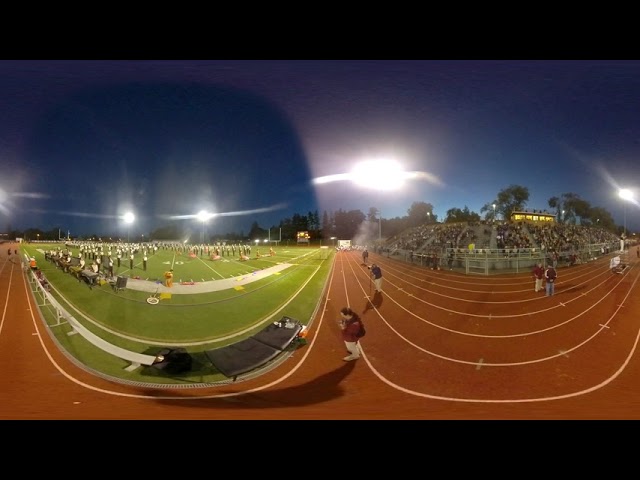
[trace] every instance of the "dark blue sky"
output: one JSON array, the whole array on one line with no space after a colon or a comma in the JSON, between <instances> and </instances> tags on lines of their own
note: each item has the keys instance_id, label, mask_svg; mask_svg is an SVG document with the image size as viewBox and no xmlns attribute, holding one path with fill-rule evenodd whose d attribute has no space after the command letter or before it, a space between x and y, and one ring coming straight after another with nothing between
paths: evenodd
<instances>
[{"instance_id":1,"label":"dark blue sky","mask_svg":"<svg viewBox=\"0 0 640 480\"><path fill-rule=\"evenodd\" d=\"M130 209L137 217L134 228L144 234L173 216L189 216L202 209L225 214L209 221L208 232L248 231L255 220L265 229L296 212L380 208L384 217L404 216L413 201L430 202L441 219L449 208L468 208L479 213L481 206L494 200L498 191L513 184L529 187L529 209L545 209L549 198L573 191L594 206L604 207L622 225L625 207L616 190L622 187L640 192L640 61L402 61L241 60L235 61L0 61L0 228L60 227L78 235L125 229L118 217ZM394 158L411 171L427 172L429 180L413 180L401 191L387 192L364 189L348 181L312 186L311 177L348 172L357 161L372 158ZM640 230L638 206L626 203L627 229ZM186 219L197 230L199 222Z\"/></svg>"}]
</instances>

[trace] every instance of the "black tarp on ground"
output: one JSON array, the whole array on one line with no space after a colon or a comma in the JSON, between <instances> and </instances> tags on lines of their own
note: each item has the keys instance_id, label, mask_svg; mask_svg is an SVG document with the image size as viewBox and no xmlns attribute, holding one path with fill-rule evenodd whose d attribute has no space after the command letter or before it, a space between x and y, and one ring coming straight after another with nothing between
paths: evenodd
<instances>
[{"instance_id":1,"label":"black tarp on ground","mask_svg":"<svg viewBox=\"0 0 640 480\"><path fill-rule=\"evenodd\" d=\"M183 348L174 348L176 349L166 348L158 352L157 358L162 358L162 360L154 363L152 366L159 370L164 370L169 373L181 373L190 371L192 367L192 356Z\"/></svg>"},{"instance_id":2,"label":"black tarp on ground","mask_svg":"<svg viewBox=\"0 0 640 480\"><path fill-rule=\"evenodd\" d=\"M270 324L261 331L254 335L252 338L272 347L276 348L283 351L299 333L302 326L296 321L284 317L279 323L282 327L275 324Z\"/></svg>"},{"instance_id":3,"label":"black tarp on ground","mask_svg":"<svg viewBox=\"0 0 640 480\"><path fill-rule=\"evenodd\" d=\"M239 342L221 348L205 351L205 354L215 368L228 377L235 377L259 367L273 359L285 349L299 333L302 327L301 323L284 316L281 321L269 325L253 336Z\"/></svg>"}]
</instances>

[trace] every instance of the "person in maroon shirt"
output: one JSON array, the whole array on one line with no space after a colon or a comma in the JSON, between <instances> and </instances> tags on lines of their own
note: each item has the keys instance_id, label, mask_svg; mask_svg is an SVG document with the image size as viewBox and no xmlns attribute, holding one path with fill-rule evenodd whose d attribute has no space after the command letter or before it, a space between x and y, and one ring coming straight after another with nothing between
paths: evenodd
<instances>
[{"instance_id":1,"label":"person in maroon shirt","mask_svg":"<svg viewBox=\"0 0 640 480\"><path fill-rule=\"evenodd\" d=\"M555 281L557 278L557 272L553 266L549 266L545 272L546 286L546 296L550 296L554 295L555 289Z\"/></svg>"},{"instance_id":2,"label":"person in maroon shirt","mask_svg":"<svg viewBox=\"0 0 640 480\"><path fill-rule=\"evenodd\" d=\"M540 291L544 291L543 284L543 280L545 272L542 266L542 263L538 263L534 268L533 271L533 275L535 280L534 291L536 292Z\"/></svg>"},{"instance_id":3,"label":"person in maroon shirt","mask_svg":"<svg viewBox=\"0 0 640 480\"><path fill-rule=\"evenodd\" d=\"M341 317L340 325L342 329L342 337L349 355L343 358L344 361L350 361L358 359L360 356L360 351L358 345L358 339L357 335L360 330L360 317L350 307L345 307L340 310Z\"/></svg>"}]
</instances>

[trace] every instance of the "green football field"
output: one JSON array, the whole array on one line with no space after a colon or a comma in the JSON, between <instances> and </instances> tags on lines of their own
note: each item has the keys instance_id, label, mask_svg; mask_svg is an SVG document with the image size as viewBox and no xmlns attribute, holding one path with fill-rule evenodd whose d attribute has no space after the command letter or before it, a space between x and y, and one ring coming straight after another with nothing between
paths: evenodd
<instances>
[{"instance_id":1,"label":"green football field","mask_svg":"<svg viewBox=\"0 0 640 480\"><path fill-rule=\"evenodd\" d=\"M111 343L135 352L154 355L163 348L184 347L191 355L195 363L191 371L177 377L160 373L154 368L142 367L132 371L125 370L127 362L102 351L79 335L70 335L71 328L30 281L44 319L61 347L77 361L101 374L128 381L165 384L212 383L228 380L214 368L204 355L204 351L240 341L286 315L308 325L317 308L329 273L334 253L334 249L302 246L274 247L274 255L268 255L269 249L253 249L248 260L241 261L239 256L222 256L214 261L208 254L197 255L166 249L148 255L145 270L141 254L134 254L133 269L128 258L122 260L119 268L114 258L114 276L143 280L157 286L158 294L127 288L118 291L108 282L92 287L45 259L44 253L60 245L22 244L22 253L36 258L38 266L50 283L50 292L60 305L92 332ZM214 286L221 279L228 288L200 293L175 294L162 286L165 271L173 268L174 285ZM158 304L150 304L147 300L151 295L159 298ZM72 247L71 254L77 256L78 250ZM279 271L266 270L277 265Z\"/></svg>"}]
</instances>

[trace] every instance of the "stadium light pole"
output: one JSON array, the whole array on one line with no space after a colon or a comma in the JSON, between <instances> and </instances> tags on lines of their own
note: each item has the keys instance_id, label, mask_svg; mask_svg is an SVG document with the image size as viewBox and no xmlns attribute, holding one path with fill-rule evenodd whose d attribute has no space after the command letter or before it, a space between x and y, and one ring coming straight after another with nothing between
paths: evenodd
<instances>
[{"instance_id":1,"label":"stadium light pole","mask_svg":"<svg viewBox=\"0 0 640 480\"><path fill-rule=\"evenodd\" d=\"M202 223L202 232L201 243L204 244L205 236L205 226L207 221L210 217L210 215L207 211L203 210L202 209L199 213L198 211L197 217Z\"/></svg>"},{"instance_id":2,"label":"stadium light pole","mask_svg":"<svg viewBox=\"0 0 640 480\"><path fill-rule=\"evenodd\" d=\"M124 222L127 224L127 243L129 243L130 239L130 227L132 223L133 223L135 219L135 215L131 212L127 212L123 217Z\"/></svg>"},{"instance_id":3,"label":"stadium light pole","mask_svg":"<svg viewBox=\"0 0 640 480\"><path fill-rule=\"evenodd\" d=\"M626 217L626 205L627 201L629 201L633 200L633 193L631 190L627 189L620 189L619 191L619 195L624 201L624 227L623 234L626 239L627 234Z\"/></svg>"},{"instance_id":4,"label":"stadium light pole","mask_svg":"<svg viewBox=\"0 0 640 480\"><path fill-rule=\"evenodd\" d=\"M493 220L495 224L496 218L496 204L494 203L492 204L493 210Z\"/></svg>"}]
</instances>

